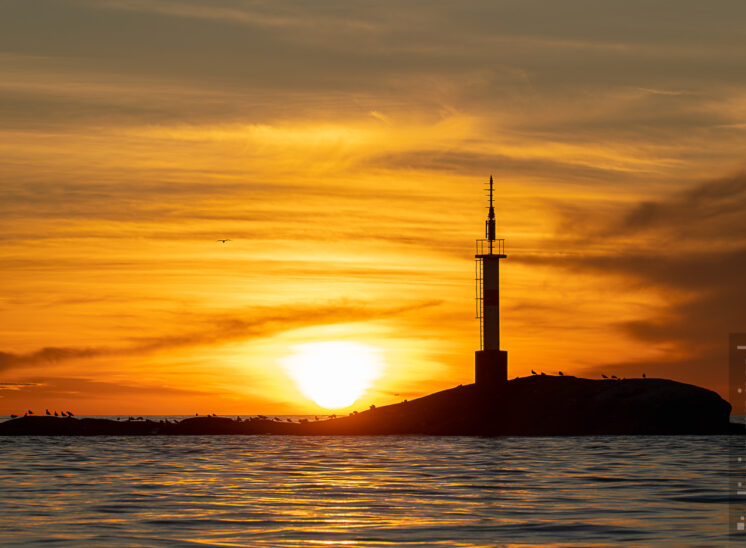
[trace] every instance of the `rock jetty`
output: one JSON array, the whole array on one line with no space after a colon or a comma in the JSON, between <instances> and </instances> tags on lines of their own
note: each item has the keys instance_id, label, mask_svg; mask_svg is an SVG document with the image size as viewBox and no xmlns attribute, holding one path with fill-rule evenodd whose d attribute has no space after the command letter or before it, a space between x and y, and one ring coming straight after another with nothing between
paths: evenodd
<instances>
[{"instance_id":1,"label":"rock jetty","mask_svg":"<svg viewBox=\"0 0 746 548\"><path fill-rule=\"evenodd\" d=\"M714 392L700 387L664 379L594 380L569 376L538 375L510 380L498 389L486 390L474 384L456 387L410 401L375 408L340 418L305 422L281 422L262 417L240 420L222 417L194 417L175 422L144 420L117 420L47 416L26 416L0 423L0 435L10 436L29 435L85 436L102 435L116 436L129 435L438 435L483 436L678 435L745 433L743 425L730 424L731 405Z\"/></svg>"}]
</instances>

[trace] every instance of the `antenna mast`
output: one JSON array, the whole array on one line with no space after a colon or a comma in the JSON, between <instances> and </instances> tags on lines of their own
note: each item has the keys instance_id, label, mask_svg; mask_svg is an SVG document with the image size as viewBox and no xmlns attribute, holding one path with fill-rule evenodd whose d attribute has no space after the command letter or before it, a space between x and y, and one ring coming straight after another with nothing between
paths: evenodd
<instances>
[{"instance_id":1,"label":"antenna mast","mask_svg":"<svg viewBox=\"0 0 746 548\"><path fill-rule=\"evenodd\" d=\"M496 235L496 225L493 201L493 180L492 175L490 175L489 190L489 209L488 218L486 222L486 239L488 240L489 248L489 254L493 255L493 248Z\"/></svg>"}]
</instances>

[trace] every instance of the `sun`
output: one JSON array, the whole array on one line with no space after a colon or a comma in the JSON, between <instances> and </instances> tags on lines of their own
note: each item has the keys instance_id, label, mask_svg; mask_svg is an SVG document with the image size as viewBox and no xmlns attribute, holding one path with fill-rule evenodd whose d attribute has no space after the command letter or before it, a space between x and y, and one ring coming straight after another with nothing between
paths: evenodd
<instances>
[{"instance_id":1,"label":"sun","mask_svg":"<svg viewBox=\"0 0 746 548\"><path fill-rule=\"evenodd\" d=\"M329 409L339 409L352 405L382 372L383 363L380 357L380 350L374 347L355 342L339 341L326 341L299 345L292 348L293 353L279 361L303 394L322 407Z\"/></svg>"}]
</instances>

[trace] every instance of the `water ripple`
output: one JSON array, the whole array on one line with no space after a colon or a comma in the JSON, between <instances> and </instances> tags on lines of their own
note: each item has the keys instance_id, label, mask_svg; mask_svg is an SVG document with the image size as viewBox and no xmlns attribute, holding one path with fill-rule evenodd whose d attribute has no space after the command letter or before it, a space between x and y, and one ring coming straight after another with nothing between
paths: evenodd
<instances>
[{"instance_id":1,"label":"water ripple","mask_svg":"<svg viewBox=\"0 0 746 548\"><path fill-rule=\"evenodd\" d=\"M215 436L193 437L0 438L0 486L4 510L0 514L0 545L210 546L338 546L375 547L406 546L616 546L621 544L672 546L727 545L727 439L723 437L452 438L434 437L341 437Z\"/></svg>"}]
</instances>

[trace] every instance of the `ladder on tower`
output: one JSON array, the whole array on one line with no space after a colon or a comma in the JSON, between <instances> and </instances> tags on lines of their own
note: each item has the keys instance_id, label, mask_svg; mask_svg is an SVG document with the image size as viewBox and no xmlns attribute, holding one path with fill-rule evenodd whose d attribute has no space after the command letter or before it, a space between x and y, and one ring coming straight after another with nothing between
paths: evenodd
<instances>
[{"instance_id":1,"label":"ladder on tower","mask_svg":"<svg viewBox=\"0 0 746 548\"><path fill-rule=\"evenodd\" d=\"M484 312L483 289L483 258L475 258L475 275L476 295L475 299L476 305L476 317L479 321L480 350L484 350Z\"/></svg>"}]
</instances>

